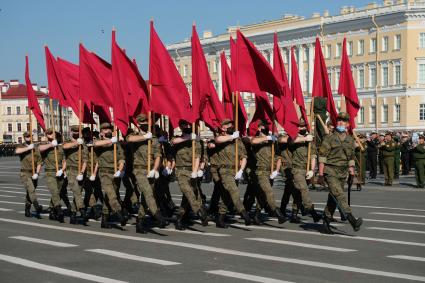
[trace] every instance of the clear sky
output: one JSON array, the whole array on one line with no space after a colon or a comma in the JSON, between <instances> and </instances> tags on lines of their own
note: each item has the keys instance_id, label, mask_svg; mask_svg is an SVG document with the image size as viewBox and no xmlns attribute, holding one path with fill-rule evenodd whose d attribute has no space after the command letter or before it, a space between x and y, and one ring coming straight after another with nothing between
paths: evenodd
<instances>
[{"instance_id":1,"label":"clear sky","mask_svg":"<svg viewBox=\"0 0 425 283\"><path fill-rule=\"evenodd\" d=\"M227 26L242 25L277 19L288 13L310 17L313 12L322 12L328 9L332 15L338 14L341 6L349 6L364 7L370 0L243 0L114 0L0 0L0 25L1 29L0 50L0 80L18 79L23 82L25 62L24 55L29 54L31 81L44 86L47 82L45 67L44 44L48 45L54 55L78 63L78 43L82 42L90 50L110 61L110 50L111 30L114 25L117 30L117 41L130 57L136 59L143 76L148 79L149 20L153 17L157 32L165 44L177 42L190 37L192 24L195 20L199 35L204 30L211 30L214 35L225 33Z\"/></svg>"}]
</instances>

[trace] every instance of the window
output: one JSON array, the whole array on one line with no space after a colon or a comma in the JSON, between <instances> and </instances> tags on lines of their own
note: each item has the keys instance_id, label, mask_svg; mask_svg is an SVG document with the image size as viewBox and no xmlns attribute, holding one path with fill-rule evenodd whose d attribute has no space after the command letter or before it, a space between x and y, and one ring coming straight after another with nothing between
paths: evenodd
<instances>
[{"instance_id":1,"label":"window","mask_svg":"<svg viewBox=\"0 0 425 283\"><path fill-rule=\"evenodd\" d=\"M214 74L217 73L217 63L215 60L213 63L213 72Z\"/></svg>"},{"instance_id":2,"label":"window","mask_svg":"<svg viewBox=\"0 0 425 283\"><path fill-rule=\"evenodd\" d=\"M303 89L308 92L309 92L309 71L307 70L305 71L304 80L304 87Z\"/></svg>"},{"instance_id":3,"label":"window","mask_svg":"<svg viewBox=\"0 0 425 283\"><path fill-rule=\"evenodd\" d=\"M399 65L395 65L394 72L395 72L394 75L394 84L396 85L400 85L401 83L401 66Z\"/></svg>"},{"instance_id":4,"label":"window","mask_svg":"<svg viewBox=\"0 0 425 283\"><path fill-rule=\"evenodd\" d=\"M382 50L383 52L387 52L388 50L388 42L389 44L388 36L384 36L382 39Z\"/></svg>"},{"instance_id":5,"label":"window","mask_svg":"<svg viewBox=\"0 0 425 283\"><path fill-rule=\"evenodd\" d=\"M29 109L27 105L26 108L25 112L26 111L25 113L28 115L29 113Z\"/></svg>"},{"instance_id":6,"label":"window","mask_svg":"<svg viewBox=\"0 0 425 283\"><path fill-rule=\"evenodd\" d=\"M377 83L376 68L374 67L370 67L370 74L369 87L374 87L378 84Z\"/></svg>"},{"instance_id":7,"label":"window","mask_svg":"<svg viewBox=\"0 0 425 283\"><path fill-rule=\"evenodd\" d=\"M207 62L208 71L209 73L211 69L210 66L210 62Z\"/></svg>"},{"instance_id":8,"label":"window","mask_svg":"<svg viewBox=\"0 0 425 283\"><path fill-rule=\"evenodd\" d=\"M30 131L30 123L26 123L26 131Z\"/></svg>"},{"instance_id":9,"label":"window","mask_svg":"<svg viewBox=\"0 0 425 283\"><path fill-rule=\"evenodd\" d=\"M11 132L13 131L13 128L11 123L8 123L8 131Z\"/></svg>"},{"instance_id":10,"label":"window","mask_svg":"<svg viewBox=\"0 0 425 283\"><path fill-rule=\"evenodd\" d=\"M330 71L328 71L328 75L329 83L332 89L332 72Z\"/></svg>"},{"instance_id":11,"label":"window","mask_svg":"<svg viewBox=\"0 0 425 283\"><path fill-rule=\"evenodd\" d=\"M183 70L183 77L187 77L188 71L188 65L184 65Z\"/></svg>"},{"instance_id":12,"label":"window","mask_svg":"<svg viewBox=\"0 0 425 283\"><path fill-rule=\"evenodd\" d=\"M370 107L370 115L369 119L370 123L375 123L376 113L376 107L377 106L373 105L371 106Z\"/></svg>"},{"instance_id":13,"label":"window","mask_svg":"<svg viewBox=\"0 0 425 283\"><path fill-rule=\"evenodd\" d=\"M362 105L359 110L358 121L359 124L364 124L365 119L364 119L365 117L364 108Z\"/></svg>"},{"instance_id":14,"label":"window","mask_svg":"<svg viewBox=\"0 0 425 283\"><path fill-rule=\"evenodd\" d=\"M395 104L394 107L394 122L398 122L396 123L400 122L400 113L401 115L400 110L401 112L400 104Z\"/></svg>"},{"instance_id":15,"label":"window","mask_svg":"<svg viewBox=\"0 0 425 283\"><path fill-rule=\"evenodd\" d=\"M21 110L20 106L17 106L16 109L16 114L19 115L21 114Z\"/></svg>"},{"instance_id":16,"label":"window","mask_svg":"<svg viewBox=\"0 0 425 283\"><path fill-rule=\"evenodd\" d=\"M383 123L387 123L388 121L388 106L389 105L386 104L382 105L381 122Z\"/></svg>"},{"instance_id":17,"label":"window","mask_svg":"<svg viewBox=\"0 0 425 283\"><path fill-rule=\"evenodd\" d=\"M425 121L425 104L420 104L419 107L419 120L424 121Z\"/></svg>"},{"instance_id":18,"label":"window","mask_svg":"<svg viewBox=\"0 0 425 283\"><path fill-rule=\"evenodd\" d=\"M364 87L364 69L359 69L358 72L358 86L356 87L363 89Z\"/></svg>"},{"instance_id":19,"label":"window","mask_svg":"<svg viewBox=\"0 0 425 283\"><path fill-rule=\"evenodd\" d=\"M388 77L388 66L384 66L383 68L382 66L382 86L384 87L388 87L389 82Z\"/></svg>"},{"instance_id":20,"label":"window","mask_svg":"<svg viewBox=\"0 0 425 283\"><path fill-rule=\"evenodd\" d=\"M359 40L358 45L358 50L357 54L360 55L364 55L364 40Z\"/></svg>"},{"instance_id":21,"label":"window","mask_svg":"<svg viewBox=\"0 0 425 283\"><path fill-rule=\"evenodd\" d=\"M419 64L418 71L419 71L418 74L418 82L421 83L425 83L425 63L421 63L423 64Z\"/></svg>"},{"instance_id":22,"label":"window","mask_svg":"<svg viewBox=\"0 0 425 283\"><path fill-rule=\"evenodd\" d=\"M353 54L353 42L351 41L349 41L347 45L347 52L348 56L352 56Z\"/></svg>"},{"instance_id":23,"label":"window","mask_svg":"<svg viewBox=\"0 0 425 283\"><path fill-rule=\"evenodd\" d=\"M17 123L17 131L20 132L22 131L21 124L22 123Z\"/></svg>"},{"instance_id":24,"label":"window","mask_svg":"<svg viewBox=\"0 0 425 283\"><path fill-rule=\"evenodd\" d=\"M12 115L11 111L12 113L11 108L12 107L7 107L7 115Z\"/></svg>"},{"instance_id":25,"label":"window","mask_svg":"<svg viewBox=\"0 0 425 283\"><path fill-rule=\"evenodd\" d=\"M337 43L336 46L336 50L335 57L338 58L341 56L341 49L342 51L341 43Z\"/></svg>"},{"instance_id":26,"label":"window","mask_svg":"<svg viewBox=\"0 0 425 283\"><path fill-rule=\"evenodd\" d=\"M305 49L304 47L303 54L304 52L303 56L303 60L304 62L308 62L309 58L309 49L307 46Z\"/></svg>"},{"instance_id":27,"label":"window","mask_svg":"<svg viewBox=\"0 0 425 283\"><path fill-rule=\"evenodd\" d=\"M425 48L425 33L420 33L419 36L419 47L421 48Z\"/></svg>"},{"instance_id":28,"label":"window","mask_svg":"<svg viewBox=\"0 0 425 283\"><path fill-rule=\"evenodd\" d=\"M397 35L395 35L394 44L394 49L396 50L400 50L401 48L401 35L399 34Z\"/></svg>"},{"instance_id":29,"label":"window","mask_svg":"<svg viewBox=\"0 0 425 283\"><path fill-rule=\"evenodd\" d=\"M326 59L332 58L331 57L331 45L329 44L327 45L326 46L325 51L325 55Z\"/></svg>"},{"instance_id":30,"label":"window","mask_svg":"<svg viewBox=\"0 0 425 283\"><path fill-rule=\"evenodd\" d=\"M335 89L338 89L339 87L340 71L341 70L337 70L335 74Z\"/></svg>"},{"instance_id":31,"label":"window","mask_svg":"<svg viewBox=\"0 0 425 283\"><path fill-rule=\"evenodd\" d=\"M370 41L370 48L369 52L371 53L375 53L377 49L377 42L376 38L372 38Z\"/></svg>"}]
</instances>

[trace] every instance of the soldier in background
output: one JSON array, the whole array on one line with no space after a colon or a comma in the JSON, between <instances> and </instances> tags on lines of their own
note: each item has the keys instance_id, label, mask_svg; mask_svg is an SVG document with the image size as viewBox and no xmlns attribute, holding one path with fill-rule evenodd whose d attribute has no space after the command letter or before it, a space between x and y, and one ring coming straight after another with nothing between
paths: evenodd
<instances>
[{"instance_id":1,"label":"soldier in background","mask_svg":"<svg viewBox=\"0 0 425 283\"><path fill-rule=\"evenodd\" d=\"M21 144L17 145L15 150L15 154L18 155L21 163L20 177L21 181L24 186L26 190L25 213L25 217L31 217L31 205L33 205L39 218L43 208L37 201L37 196L36 192L37 182L41 168L42 164L41 156L39 151L31 141L30 134L28 131L23 134L24 142ZM34 172L33 169L33 163L32 150L34 157Z\"/></svg>"},{"instance_id":2,"label":"soldier in background","mask_svg":"<svg viewBox=\"0 0 425 283\"><path fill-rule=\"evenodd\" d=\"M416 146L413 150L413 153L415 161L415 173L417 188L420 188L424 189L425 187L425 137L424 135L420 135L418 140L418 144Z\"/></svg>"},{"instance_id":3,"label":"soldier in background","mask_svg":"<svg viewBox=\"0 0 425 283\"><path fill-rule=\"evenodd\" d=\"M377 160L379 144L379 140L378 135L376 132L372 132L370 136L370 138L367 142L367 158L369 162L370 166L369 168L370 170L369 175L370 179L376 179L377 175Z\"/></svg>"},{"instance_id":4,"label":"soldier in background","mask_svg":"<svg viewBox=\"0 0 425 283\"><path fill-rule=\"evenodd\" d=\"M380 134L378 140L379 140L378 153L378 160L379 172L380 174L384 174L384 159L383 152L380 147L380 146L385 140L385 136L384 134Z\"/></svg>"},{"instance_id":5,"label":"soldier in background","mask_svg":"<svg viewBox=\"0 0 425 283\"><path fill-rule=\"evenodd\" d=\"M410 171L410 152L412 148L412 142L408 135L403 133L402 138L400 151L401 153L402 175L409 175Z\"/></svg>"},{"instance_id":6,"label":"soldier in background","mask_svg":"<svg viewBox=\"0 0 425 283\"><path fill-rule=\"evenodd\" d=\"M385 178L385 186L392 186L392 184L394 177L394 153L396 146L396 144L392 138L391 133L387 132L383 141L381 141L379 149L383 160L383 167Z\"/></svg>"},{"instance_id":7,"label":"soldier in background","mask_svg":"<svg viewBox=\"0 0 425 283\"><path fill-rule=\"evenodd\" d=\"M357 175L358 183L362 184L363 186L365 183L366 168L367 154L367 149L368 151L366 139L365 135L359 134L358 137L360 141L361 145L363 149L358 145L357 140L355 146L356 166Z\"/></svg>"},{"instance_id":8,"label":"soldier in background","mask_svg":"<svg viewBox=\"0 0 425 283\"><path fill-rule=\"evenodd\" d=\"M395 143L394 156L394 177L395 179L399 179L400 171L400 160L401 146L400 139L398 135L395 135L393 139Z\"/></svg>"}]
</instances>

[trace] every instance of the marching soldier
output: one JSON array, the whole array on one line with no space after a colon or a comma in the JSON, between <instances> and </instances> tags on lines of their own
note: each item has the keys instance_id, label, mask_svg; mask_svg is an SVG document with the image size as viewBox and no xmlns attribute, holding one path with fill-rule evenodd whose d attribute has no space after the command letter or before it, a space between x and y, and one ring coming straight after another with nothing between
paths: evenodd
<instances>
[{"instance_id":1,"label":"marching soldier","mask_svg":"<svg viewBox=\"0 0 425 283\"><path fill-rule=\"evenodd\" d=\"M199 216L203 225L207 226L207 212L202 202L201 195L198 189L197 181L198 177L198 171L201 155L201 146L198 140L198 136L194 133L192 133L192 128L191 124L181 119L179 126L182 131L182 136L174 137L171 142L175 152L175 166L176 178L183 196L182 202L178 211L177 218L175 225L177 230L183 230L183 218L190 208L191 208L193 212ZM195 140L195 164L192 164L192 141Z\"/></svg>"},{"instance_id":2,"label":"marching soldier","mask_svg":"<svg viewBox=\"0 0 425 283\"><path fill-rule=\"evenodd\" d=\"M402 175L409 175L410 171L410 152L412 148L412 142L410 138L409 138L407 134L403 134L402 137L401 150L400 148L401 153L402 171Z\"/></svg>"},{"instance_id":3,"label":"marching soldier","mask_svg":"<svg viewBox=\"0 0 425 283\"><path fill-rule=\"evenodd\" d=\"M121 178L124 173L124 169L125 163L123 151L121 147L118 143L118 138L112 135L113 126L108 122L100 124L100 140L96 140L93 145L98 163L98 172L102 188L104 192L104 202L102 211L101 228L111 228L111 220L110 216L116 216L122 227L125 226L127 222L127 216L123 215L121 206L118 200L117 192L120 186ZM115 171L114 164L114 144L116 144L116 151L117 171Z\"/></svg>"},{"instance_id":4,"label":"marching soldier","mask_svg":"<svg viewBox=\"0 0 425 283\"><path fill-rule=\"evenodd\" d=\"M161 164L161 148L157 138L152 136L152 132L148 132L148 119L146 115L142 114L137 117L137 120L141 132L138 134L133 133L126 137L126 141L131 144L133 160L133 169L137 182L137 186L140 192L143 196L150 211L153 216L158 222L160 227L165 227L165 222L158 207L154 196L155 182L159 177L159 168ZM146 233L146 223L145 218L146 214L142 205L140 205L138 213L136 228L136 232L141 233ZM149 156L148 141L151 140L150 158ZM150 171L148 171L148 164L150 164Z\"/></svg>"},{"instance_id":5,"label":"marching soldier","mask_svg":"<svg viewBox=\"0 0 425 283\"><path fill-rule=\"evenodd\" d=\"M61 206L61 191L64 184L64 174L66 163L65 163L63 150L62 145L58 145L59 133L54 134L52 129L48 129L46 132L47 142L43 144L39 145L39 148L43 162L45 171L47 186L51 194L51 206L50 210L49 219L53 220L57 220L63 224L64 219L64 215ZM56 168L56 159L58 163L58 168Z\"/></svg>"},{"instance_id":6,"label":"marching soldier","mask_svg":"<svg viewBox=\"0 0 425 283\"><path fill-rule=\"evenodd\" d=\"M394 176L394 152L396 147L396 143L393 140L390 132L387 132L385 135L384 141L381 142L379 149L382 156L383 162L383 166L385 178L385 186L392 186L392 184Z\"/></svg>"},{"instance_id":7,"label":"marching soldier","mask_svg":"<svg viewBox=\"0 0 425 283\"><path fill-rule=\"evenodd\" d=\"M352 215L352 211L346 200L343 189L347 177L347 173L354 175L354 139L346 132L349 125L349 115L344 112L340 112L337 118L337 126L335 132L325 137L319 149L319 174L318 183L324 185L326 180L330 191L329 193L337 202L330 202L328 197L328 202L325 208L323 218L323 224L324 232L331 234L333 233L330 226L330 218L338 205L344 213L352 226L354 231L358 231L362 223L361 217L357 219Z\"/></svg>"},{"instance_id":8,"label":"marching soldier","mask_svg":"<svg viewBox=\"0 0 425 283\"><path fill-rule=\"evenodd\" d=\"M425 138L424 134L419 136L418 144L413 150L414 157L415 161L415 174L417 186L419 188L425 188Z\"/></svg>"},{"instance_id":9,"label":"marching soldier","mask_svg":"<svg viewBox=\"0 0 425 283\"><path fill-rule=\"evenodd\" d=\"M41 170L42 161L39 150L35 147L34 143L31 143L30 133L26 131L23 135L24 139L23 143L16 146L15 154L18 155L21 163L21 168L20 175L21 181L24 186L26 190L25 213L25 217L31 217L31 205L33 205L37 213L37 217L39 218L43 208L38 202L37 199L36 188L40 170ZM34 164L32 159L32 158L34 158ZM35 168L33 169L33 163Z\"/></svg>"},{"instance_id":10,"label":"marching soldier","mask_svg":"<svg viewBox=\"0 0 425 283\"><path fill-rule=\"evenodd\" d=\"M378 134L376 132L372 132L374 133L371 133L370 138L367 142L367 159L369 163L369 175L370 179L376 179L377 175L378 164L377 160L379 144Z\"/></svg>"},{"instance_id":11,"label":"marching soldier","mask_svg":"<svg viewBox=\"0 0 425 283\"><path fill-rule=\"evenodd\" d=\"M395 179L399 179L400 171L400 161L401 145L400 141L399 136L394 136L395 147L394 152L394 177Z\"/></svg>"},{"instance_id":12,"label":"marching soldier","mask_svg":"<svg viewBox=\"0 0 425 283\"><path fill-rule=\"evenodd\" d=\"M355 146L356 166L357 175L358 183L362 184L363 186L365 183L366 166L367 156L367 144L365 140L365 136L359 134L358 137L363 148L363 151L361 148L357 143L357 140Z\"/></svg>"},{"instance_id":13,"label":"marching soldier","mask_svg":"<svg viewBox=\"0 0 425 283\"><path fill-rule=\"evenodd\" d=\"M267 204L278 219L279 223L283 223L286 221L286 217L282 213L276 204L272 187L270 181L274 179L277 176L280 169L280 162L275 166L274 170L271 174L272 150L272 143L275 143L277 139L274 135L269 135L269 129L266 121L260 121L258 125L258 130L257 135L251 139L252 150L255 157L256 163L255 173L254 176L259 185L263 194L258 195L266 198L262 202L264 203L263 207Z\"/></svg>"},{"instance_id":14,"label":"marching soldier","mask_svg":"<svg viewBox=\"0 0 425 283\"><path fill-rule=\"evenodd\" d=\"M87 222L83 199L82 193L83 189L83 181L87 163L88 154L87 149L84 145L84 141L79 135L79 126L74 124L71 128L71 137L68 141L63 144L63 149L65 157L66 171L68 182L68 186L73 193L73 204L71 210L70 220L70 224L77 224L77 211L80 215L84 222ZM81 166L79 169L79 162L80 162ZM81 153L79 153L80 149L81 146Z\"/></svg>"}]
</instances>

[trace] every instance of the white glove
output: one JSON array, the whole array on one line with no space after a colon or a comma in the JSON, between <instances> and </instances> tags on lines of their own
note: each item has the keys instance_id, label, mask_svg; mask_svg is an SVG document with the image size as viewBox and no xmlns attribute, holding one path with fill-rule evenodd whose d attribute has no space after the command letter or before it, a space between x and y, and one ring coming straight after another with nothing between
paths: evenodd
<instances>
[{"instance_id":1,"label":"white glove","mask_svg":"<svg viewBox=\"0 0 425 283\"><path fill-rule=\"evenodd\" d=\"M37 180L39 175L37 174L39 173L34 173L36 174L32 175L32 180Z\"/></svg>"},{"instance_id":2,"label":"white glove","mask_svg":"<svg viewBox=\"0 0 425 283\"><path fill-rule=\"evenodd\" d=\"M275 135L269 135L266 137L268 142L269 141L275 142L277 139Z\"/></svg>"},{"instance_id":3,"label":"white glove","mask_svg":"<svg viewBox=\"0 0 425 283\"><path fill-rule=\"evenodd\" d=\"M147 178L153 178L158 179L159 177L159 173L158 171L153 169L154 170L152 170L148 173Z\"/></svg>"},{"instance_id":4,"label":"white glove","mask_svg":"<svg viewBox=\"0 0 425 283\"><path fill-rule=\"evenodd\" d=\"M270 175L270 179L273 180L275 179L273 178L276 178L279 174L279 172L277 171L273 171Z\"/></svg>"},{"instance_id":5,"label":"white glove","mask_svg":"<svg viewBox=\"0 0 425 283\"><path fill-rule=\"evenodd\" d=\"M26 147L30 150L34 149L34 144L32 143L30 144Z\"/></svg>"},{"instance_id":6,"label":"white glove","mask_svg":"<svg viewBox=\"0 0 425 283\"><path fill-rule=\"evenodd\" d=\"M51 144L53 147L57 147L58 145L58 144L57 140L53 140L52 139Z\"/></svg>"},{"instance_id":7,"label":"white glove","mask_svg":"<svg viewBox=\"0 0 425 283\"><path fill-rule=\"evenodd\" d=\"M232 139L236 139L240 137L240 135L239 131L235 131L232 135Z\"/></svg>"},{"instance_id":8,"label":"white glove","mask_svg":"<svg viewBox=\"0 0 425 283\"><path fill-rule=\"evenodd\" d=\"M119 170L118 169L114 175L115 178L120 178L122 174L123 173Z\"/></svg>"},{"instance_id":9,"label":"white glove","mask_svg":"<svg viewBox=\"0 0 425 283\"><path fill-rule=\"evenodd\" d=\"M243 171L241 168L236 174L234 178L236 179L234 180L241 180L243 177Z\"/></svg>"},{"instance_id":10,"label":"white glove","mask_svg":"<svg viewBox=\"0 0 425 283\"><path fill-rule=\"evenodd\" d=\"M309 134L305 136L305 141L309 142L313 141L313 135Z\"/></svg>"},{"instance_id":11,"label":"white glove","mask_svg":"<svg viewBox=\"0 0 425 283\"><path fill-rule=\"evenodd\" d=\"M77 141L77 142L79 145L83 145L84 142L82 138L78 138Z\"/></svg>"},{"instance_id":12,"label":"white glove","mask_svg":"<svg viewBox=\"0 0 425 283\"><path fill-rule=\"evenodd\" d=\"M56 172L56 177L61 177L63 175L63 171L64 170L60 169Z\"/></svg>"},{"instance_id":13,"label":"white glove","mask_svg":"<svg viewBox=\"0 0 425 283\"><path fill-rule=\"evenodd\" d=\"M118 140L116 136L113 136L111 139L111 143L114 144L116 144Z\"/></svg>"},{"instance_id":14,"label":"white glove","mask_svg":"<svg viewBox=\"0 0 425 283\"><path fill-rule=\"evenodd\" d=\"M198 175L196 171L195 171L191 173L191 178L194 179L198 178Z\"/></svg>"},{"instance_id":15,"label":"white glove","mask_svg":"<svg viewBox=\"0 0 425 283\"><path fill-rule=\"evenodd\" d=\"M83 179L83 174L79 174L78 176L77 174L76 180L78 181L82 181Z\"/></svg>"},{"instance_id":16,"label":"white glove","mask_svg":"<svg viewBox=\"0 0 425 283\"><path fill-rule=\"evenodd\" d=\"M95 175L91 175L89 179L91 181L95 181L96 177Z\"/></svg>"},{"instance_id":17,"label":"white glove","mask_svg":"<svg viewBox=\"0 0 425 283\"><path fill-rule=\"evenodd\" d=\"M150 132L148 132L144 135L142 136L147 140L152 139L152 133Z\"/></svg>"},{"instance_id":18,"label":"white glove","mask_svg":"<svg viewBox=\"0 0 425 283\"><path fill-rule=\"evenodd\" d=\"M314 172L311 170L307 172L306 175L306 180L307 180L311 179L314 175Z\"/></svg>"},{"instance_id":19,"label":"white glove","mask_svg":"<svg viewBox=\"0 0 425 283\"><path fill-rule=\"evenodd\" d=\"M197 176L198 178L202 178L204 174L203 170L198 170L197 172Z\"/></svg>"},{"instance_id":20,"label":"white glove","mask_svg":"<svg viewBox=\"0 0 425 283\"><path fill-rule=\"evenodd\" d=\"M191 140L197 140L197 135L194 133L192 133L191 136Z\"/></svg>"}]
</instances>

